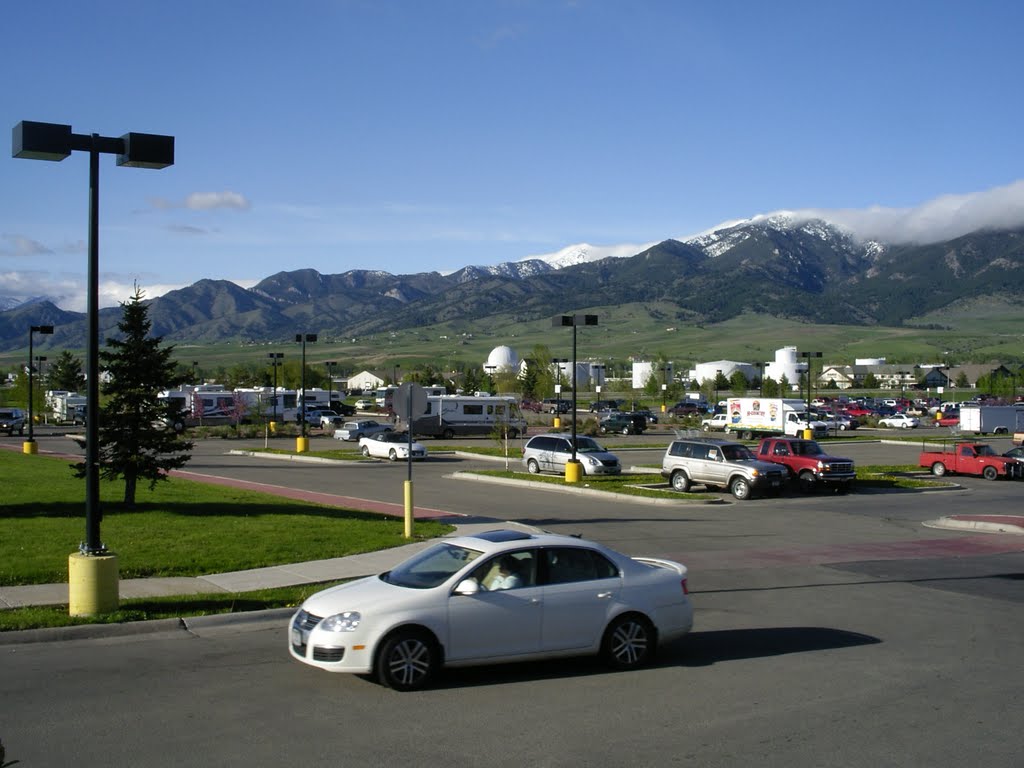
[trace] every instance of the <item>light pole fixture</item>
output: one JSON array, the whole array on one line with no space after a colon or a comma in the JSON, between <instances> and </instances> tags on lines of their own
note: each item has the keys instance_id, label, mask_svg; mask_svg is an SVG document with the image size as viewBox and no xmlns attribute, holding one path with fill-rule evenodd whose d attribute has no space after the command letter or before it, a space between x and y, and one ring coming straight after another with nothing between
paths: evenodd
<instances>
[{"instance_id":1,"label":"light pole fixture","mask_svg":"<svg viewBox=\"0 0 1024 768\"><path fill-rule=\"evenodd\" d=\"M37 452L33 433L34 418L33 411L33 396L34 392L33 375L34 370L33 347L33 334L51 335L54 331L54 325L41 325L37 326L30 326L29 337L29 362L27 370L28 380L28 426L29 430L27 440L23 445L23 452L27 454L33 454ZM43 356L41 360L47 360Z\"/></svg>"},{"instance_id":2,"label":"light pole fixture","mask_svg":"<svg viewBox=\"0 0 1024 768\"><path fill-rule=\"evenodd\" d=\"M568 358L552 358L552 363L555 367L555 373L556 379L555 383L556 407L554 427L560 428L561 424L561 398L562 364L569 362Z\"/></svg>"},{"instance_id":3,"label":"light pole fixture","mask_svg":"<svg viewBox=\"0 0 1024 768\"><path fill-rule=\"evenodd\" d=\"M300 416L300 430L302 439L306 439L306 409L307 411L305 374L306 368L306 342L312 343L317 341L317 334L306 334L295 334L295 341L301 344L301 372L300 377L302 393ZM299 453L305 449L300 448Z\"/></svg>"},{"instance_id":4,"label":"light pole fixture","mask_svg":"<svg viewBox=\"0 0 1024 768\"><path fill-rule=\"evenodd\" d=\"M282 364L281 361L284 356L284 353L268 353L267 357L271 360L271 364L273 368L273 394L272 398L273 410L272 422L277 422L277 406L278 402L277 381L277 367Z\"/></svg>"},{"instance_id":5,"label":"light pole fixture","mask_svg":"<svg viewBox=\"0 0 1024 768\"><path fill-rule=\"evenodd\" d=\"M555 316L552 321L553 327L564 327L569 326L573 327L572 361L572 446L571 467L567 461L566 472L566 482L578 482L580 478L580 467L577 457L576 443L577 433L577 374L576 370L577 356L577 326L598 326L598 315L586 315L565 315Z\"/></svg>"},{"instance_id":6,"label":"light pole fixture","mask_svg":"<svg viewBox=\"0 0 1024 768\"><path fill-rule=\"evenodd\" d=\"M719 368L716 372L714 384L715 386L715 401L714 406L713 413L718 413L719 399L719 381L722 376L722 372Z\"/></svg>"},{"instance_id":7,"label":"light pole fixture","mask_svg":"<svg viewBox=\"0 0 1024 768\"><path fill-rule=\"evenodd\" d=\"M332 386L333 368L337 365L337 361L325 361L324 364L328 373L328 408L333 410L332 391Z\"/></svg>"},{"instance_id":8,"label":"light pole fixture","mask_svg":"<svg viewBox=\"0 0 1024 768\"><path fill-rule=\"evenodd\" d=\"M669 366L671 365L670 361L665 360L663 363L663 380L661 388L662 392L662 401L661 412L666 414L667 408L667 392L669 380Z\"/></svg>"},{"instance_id":9,"label":"light pole fixture","mask_svg":"<svg viewBox=\"0 0 1024 768\"><path fill-rule=\"evenodd\" d=\"M79 548L83 555L102 555L107 550L100 537L99 484L99 273L99 154L116 154L118 166L162 169L174 164L174 136L137 133L127 133L118 138L103 137L98 134L74 134L70 125L23 121L14 126L12 137L12 156L16 158L61 161L75 151L86 151L90 154L89 173L90 202L89 208L87 303L87 407L85 464L86 486L86 538Z\"/></svg>"},{"instance_id":10,"label":"light pole fixture","mask_svg":"<svg viewBox=\"0 0 1024 768\"><path fill-rule=\"evenodd\" d=\"M798 356L802 357L806 359L806 366L805 374L807 382L807 395L805 401L805 411L806 423L805 428L810 431L810 410L811 388L812 377L811 358L822 358L822 352L804 352L798 352Z\"/></svg>"},{"instance_id":11,"label":"light pole fixture","mask_svg":"<svg viewBox=\"0 0 1024 768\"><path fill-rule=\"evenodd\" d=\"M393 365L393 384L396 388L399 384L398 377L398 371L401 367L401 365L397 363Z\"/></svg>"}]
</instances>

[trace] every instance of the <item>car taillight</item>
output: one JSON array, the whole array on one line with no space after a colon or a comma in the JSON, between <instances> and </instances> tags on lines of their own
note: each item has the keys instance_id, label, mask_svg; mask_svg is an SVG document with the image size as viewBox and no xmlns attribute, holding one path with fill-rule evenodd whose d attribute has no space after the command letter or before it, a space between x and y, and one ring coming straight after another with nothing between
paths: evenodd
<instances>
[{"instance_id":1,"label":"car taillight","mask_svg":"<svg viewBox=\"0 0 1024 768\"><path fill-rule=\"evenodd\" d=\"M688 595L688 589L687 578L686 580L685 578L681 580L681 584L682 590L684 595Z\"/></svg>"}]
</instances>

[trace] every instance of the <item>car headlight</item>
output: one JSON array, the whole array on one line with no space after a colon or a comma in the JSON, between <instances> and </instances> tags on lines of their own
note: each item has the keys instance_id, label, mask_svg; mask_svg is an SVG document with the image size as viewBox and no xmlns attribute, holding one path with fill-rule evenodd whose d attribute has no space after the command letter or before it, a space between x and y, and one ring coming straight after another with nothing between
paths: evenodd
<instances>
[{"instance_id":1,"label":"car headlight","mask_svg":"<svg viewBox=\"0 0 1024 768\"><path fill-rule=\"evenodd\" d=\"M332 632L348 632L355 631L361 621L361 614L357 612L345 612L326 617L320 624L318 628Z\"/></svg>"},{"instance_id":2,"label":"car headlight","mask_svg":"<svg viewBox=\"0 0 1024 768\"><path fill-rule=\"evenodd\" d=\"M595 457L586 456L582 459L591 466L597 466L601 463Z\"/></svg>"}]
</instances>

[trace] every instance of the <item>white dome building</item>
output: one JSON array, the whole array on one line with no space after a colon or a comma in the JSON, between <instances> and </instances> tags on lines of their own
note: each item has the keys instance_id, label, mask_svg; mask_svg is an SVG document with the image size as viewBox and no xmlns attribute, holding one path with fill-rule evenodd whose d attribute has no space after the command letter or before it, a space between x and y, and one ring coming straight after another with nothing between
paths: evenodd
<instances>
[{"instance_id":1,"label":"white dome building","mask_svg":"<svg viewBox=\"0 0 1024 768\"><path fill-rule=\"evenodd\" d=\"M488 356L487 360L483 366L484 370L489 373L517 371L519 367L519 359L517 353L511 348L505 345L501 345L494 348Z\"/></svg>"}]
</instances>

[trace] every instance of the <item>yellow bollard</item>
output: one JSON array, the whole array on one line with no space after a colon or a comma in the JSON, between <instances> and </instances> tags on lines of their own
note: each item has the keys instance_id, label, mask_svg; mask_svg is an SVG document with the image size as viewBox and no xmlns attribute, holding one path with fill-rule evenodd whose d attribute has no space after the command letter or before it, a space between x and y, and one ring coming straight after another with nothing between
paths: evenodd
<instances>
[{"instance_id":1,"label":"yellow bollard","mask_svg":"<svg viewBox=\"0 0 1024 768\"><path fill-rule=\"evenodd\" d=\"M38 448L37 444L34 440L30 441L27 440L23 442L23 453L31 455L37 454Z\"/></svg>"},{"instance_id":2,"label":"yellow bollard","mask_svg":"<svg viewBox=\"0 0 1024 768\"><path fill-rule=\"evenodd\" d=\"M119 580L117 556L111 553L103 555L89 555L81 553L74 553L69 556L69 616L88 616L114 612L119 608Z\"/></svg>"},{"instance_id":3,"label":"yellow bollard","mask_svg":"<svg viewBox=\"0 0 1024 768\"><path fill-rule=\"evenodd\" d=\"M272 421L268 422L270 435L271 434L276 434L277 425L277 421Z\"/></svg>"},{"instance_id":4,"label":"yellow bollard","mask_svg":"<svg viewBox=\"0 0 1024 768\"><path fill-rule=\"evenodd\" d=\"M413 485L411 480L405 480L404 485L404 535L407 539L412 538L413 532L414 509L413 500Z\"/></svg>"},{"instance_id":5,"label":"yellow bollard","mask_svg":"<svg viewBox=\"0 0 1024 768\"><path fill-rule=\"evenodd\" d=\"M803 439L808 440L812 440L814 435L812 429L803 429Z\"/></svg>"},{"instance_id":6,"label":"yellow bollard","mask_svg":"<svg viewBox=\"0 0 1024 768\"><path fill-rule=\"evenodd\" d=\"M578 461L567 460L565 467L565 481L568 483L576 483L580 482L582 475L582 463Z\"/></svg>"},{"instance_id":7,"label":"yellow bollard","mask_svg":"<svg viewBox=\"0 0 1024 768\"><path fill-rule=\"evenodd\" d=\"M303 453L308 452L309 448L309 438L300 436L296 438L296 453Z\"/></svg>"},{"instance_id":8,"label":"yellow bollard","mask_svg":"<svg viewBox=\"0 0 1024 768\"><path fill-rule=\"evenodd\" d=\"M553 420L553 429L560 429L561 425L561 421L559 417L556 415Z\"/></svg>"}]
</instances>

